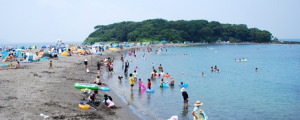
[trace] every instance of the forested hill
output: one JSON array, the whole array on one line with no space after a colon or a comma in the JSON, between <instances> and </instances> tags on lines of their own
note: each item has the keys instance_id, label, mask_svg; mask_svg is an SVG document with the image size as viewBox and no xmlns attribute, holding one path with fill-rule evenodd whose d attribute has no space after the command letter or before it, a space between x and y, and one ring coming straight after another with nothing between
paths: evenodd
<instances>
[{"instance_id":1,"label":"forested hill","mask_svg":"<svg viewBox=\"0 0 300 120\"><path fill-rule=\"evenodd\" d=\"M249 28L243 24L224 24L214 21L210 22L206 20L192 20L188 21L184 20L173 21L169 21L162 19L152 19L139 22L124 22L116 23L108 25L98 25L94 27L95 31L90 34L84 43L105 42L109 41L120 42L135 42L156 41L160 41L164 40L175 43L188 41L193 42L206 42L210 43L215 42L219 40L223 41L238 42L251 42L260 43L271 42L272 38L272 34L268 31L255 28Z\"/></svg>"}]
</instances>

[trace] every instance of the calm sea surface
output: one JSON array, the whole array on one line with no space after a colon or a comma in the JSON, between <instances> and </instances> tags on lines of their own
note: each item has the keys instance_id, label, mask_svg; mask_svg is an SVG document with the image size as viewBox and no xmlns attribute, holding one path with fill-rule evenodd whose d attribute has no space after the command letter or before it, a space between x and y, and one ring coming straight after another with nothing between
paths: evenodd
<instances>
[{"instance_id":1,"label":"calm sea surface","mask_svg":"<svg viewBox=\"0 0 300 120\"><path fill-rule=\"evenodd\" d=\"M196 100L201 100L204 104L202 108L211 120L251 120L277 120L281 119L294 120L300 120L300 45L258 44L260 45L209 45L193 47L173 47L163 48L164 51L159 54L151 53L145 53L146 61L142 57L145 52L141 51L137 53L137 58L127 55L125 60L133 59L130 63L129 72L132 73L137 65L139 77L146 84L153 66L157 69L158 65L162 64L165 73L169 72L175 80L175 86L167 88L159 88L160 77L152 81L152 86L155 90L155 93L147 93L144 91L139 91L136 83L131 93L128 78L124 78L120 83L116 76L124 75L121 61L116 59L114 71L116 72L114 76L104 75L105 80L116 93L138 114L142 116L147 116L143 119L167 119L174 115L178 116L180 120L188 120L193 118L191 114ZM181 81L189 84L187 91L190 99L188 109L183 109L183 99L178 85ZM216 66L220 69L219 73L210 71L211 66ZM246 58L248 62L237 62L234 58ZM201 72L205 72L205 76L201 76ZM163 80L169 81L168 77ZM188 56L183 56L183 54L188 54ZM255 73L255 68L259 69Z\"/></svg>"}]
</instances>

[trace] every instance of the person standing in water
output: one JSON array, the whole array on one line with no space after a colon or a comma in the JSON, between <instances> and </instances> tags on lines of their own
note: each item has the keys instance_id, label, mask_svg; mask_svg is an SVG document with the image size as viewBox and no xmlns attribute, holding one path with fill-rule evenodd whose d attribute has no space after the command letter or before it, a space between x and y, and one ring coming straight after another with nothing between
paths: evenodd
<instances>
[{"instance_id":1,"label":"person standing in water","mask_svg":"<svg viewBox=\"0 0 300 120\"><path fill-rule=\"evenodd\" d=\"M132 91L133 89L134 83L134 79L132 73L130 73L129 76L129 80L131 88Z\"/></svg>"},{"instance_id":2,"label":"person standing in water","mask_svg":"<svg viewBox=\"0 0 300 120\"><path fill-rule=\"evenodd\" d=\"M184 106L184 108L187 108L188 106L188 93L186 92L184 87L182 87L181 90L183 98L184 102L183 100Z\"/></svg>"},{"instance_id":3,"label":"person standing in water","mask_svg":"<svg viewBox=\"0 0 300 120\"><path fill-rule=\"evenodd\" d=\"M148 83L147 86L150 91L151 88L151 81L152 80L148 79Z\"/></svg>"},{"instance_id":4,"label":"person standing in water","mask_svg":"<svg viewBox=\"0 0 300 120\"><path fill-rule=\"evenodd\" d=\"M192 112L192 113L194 120L196 120L200 119L200 114L202 111L200 108L201 105L202 107L203 103L202 102L198 100L199 101L195 101L197 102L193 105L195 106Z\"/></svg>"},{"instance_id":5,"label":"person standing in water","mask_svg":"<svg viewBox=\"0 0 300 120\"><path fill-rule=\"evenodd\" d=\"M165 80L161 79L160 86L161 87L163 87L164 81Z\"/></svg>"},{"instance_id":6,"label":"person standing in water","mask_svg":"<svg viewBox=\"0 0 300 120\"><path fill-rule=\"evenodd\" d=\"M163 68L161 64L160 64L158 68L159 71L162 72L163 72Z\"/></svg>"},{"instance_id":7,"label":"person standing in water","mask_svg":"<svg viewBox=\"0 0 300 120\"><path fill-rule=\"evenodd\" d=\"M134 70L133 77L134 77L134 81L137 82L137 80L138 74L136 70Z\"/></svg>"},{"instance_id":8,"label":"person standing in water","mask_svg":"<svg viewBox=\"0 0 300 120\"><path fill-rule=\"evenodd\" d=\"M201 74L202 78L204 76L204 72L202 72Z\"/></svg>"},{"instance_id":9,"label":"person standing in water","mask_svg":"<svg viewBox=\"0 0 300 120\"><path fill-rule=\"evenodd\" d=\"M170 82L170 86L174 86L174 82L175 84L174 78L171 78Z\"/></svg>"}]
</instances>

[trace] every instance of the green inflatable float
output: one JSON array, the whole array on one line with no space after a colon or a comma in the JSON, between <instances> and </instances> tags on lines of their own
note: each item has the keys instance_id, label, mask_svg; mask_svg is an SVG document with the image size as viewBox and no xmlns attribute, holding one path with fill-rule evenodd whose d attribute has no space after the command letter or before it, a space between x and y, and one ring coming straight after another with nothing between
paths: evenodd
<instances>
[{"instance_id":1,"label":"green inflatable float","mask_svg":"<svg viewBox=\"0 0 300 120\"><path fill-rule=\"evenodd\" d=\"M83 83L75 83L74 87L78 89L87 89L98 90L99 88L97 84Z\"/></svg>"}]
</instances>

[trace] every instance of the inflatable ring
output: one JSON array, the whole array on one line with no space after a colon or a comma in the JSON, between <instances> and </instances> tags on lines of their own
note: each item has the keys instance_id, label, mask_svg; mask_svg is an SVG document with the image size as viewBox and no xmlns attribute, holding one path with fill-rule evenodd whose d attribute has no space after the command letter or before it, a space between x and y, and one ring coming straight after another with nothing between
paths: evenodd
<instances>
[{"instance_id":1,"label":"inflatable ring","mask_svg":"<svg viewBox=\"0 0 300 120\"><path fill-rule=\"evenodd\" d=\"M164 77L170 77L170 74L164 74Z\"/></svg>"},{"instance_id":2,"label":"inflatable ring","mask_svg":"<svg viewBox=\"0 0 300 120\"><path fill-rule=\"evenodd\" d=\"M168 88L169 86L169 84L167 83L163 83L163 85L162 86L158 85L163 88Z\"/></svg>"},{"instance_id":3,"label":"inflatable ring","mask_svg":"<svg viewBox=\"0 0 300 120\"><path fill-rule=\"evenodd\" d=\"M89 89L81 89L80 92L84 94L89 94L93 92Z\"/></svg>"},{"instance_id":4,"label":"inflatable ring","mask_svg":"<svg viewBox=\"0 0 300 120\"><path fill-rule=\"evenodd\" d=\"M147 89L146 92L149 93L154 93L154 89Z\"/></svg>"},{"instance_id":5,"label":"inflatable ring","mask_svg":"<svg viewBox=\"0 0 300 120\"><path fill-rule=\"evenodd\" d=\"M78 104L79 108L84 109L90 109L91 106L87 104Z\"/></svg>"},{"instance_id":6,"label":"inflatable ring","mask_svg":"<svg viewBox=\"0 0 300 120\"><path fill-rule=\"evenodd\" d=\"M186 87L184 88L188 87L188 84L187 83L183 83L182 85L179 85L179 87Z\"/></svg>"},{"instance_id":7,"label":"inflatable ring","mask_svg":"<svg viewBox=\"0 0 300 120\"><path fill-rule=\"evenodd\" d=\"M102 91L110 91L110 88L106 87L100 87L99 89Z\"/></svg>"}]
</instances>

